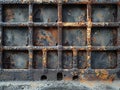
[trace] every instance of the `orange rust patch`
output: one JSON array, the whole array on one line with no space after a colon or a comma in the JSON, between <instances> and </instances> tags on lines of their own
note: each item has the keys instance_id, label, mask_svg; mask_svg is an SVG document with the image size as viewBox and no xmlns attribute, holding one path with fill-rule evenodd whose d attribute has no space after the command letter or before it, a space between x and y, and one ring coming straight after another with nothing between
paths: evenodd
<instances>
[{"instance_id":1,"label":"orange rust patch","mask_svg":"<svg viewBox=\"0 0 120 90\"><path fill-rule=\"evenodd\" d=\"M31 52L29 55L29 58L33 58L33 56Z\"/></svg>"},{"instance_id":2,"label":"orange rust patch","mask_svg":"<svg viewBox=\"0 0 120 90\"><path fill-rule=\"evenodd\" d=\"M32 15L30 15L29 18L29 20L32 20Z\"/></svg>"},{"instance_id":3,"label":"orange rust patch","mask_svg":"<svg viewBox=\"0 0 120 90\"><path fill-rule=\"evenodd\" d=\"M67 81L71 81L73 79L69 77L64 77L63 80Z\"/></svg>"},{"instance_id":4,"label":"orange rust patch","mask_svg":"<svg viewBox=\"0 0 120 90\"><path fill-rule=\"evenodd\" d=\"M14 14L12 10L10 9L6 9L5 11L6 17L7 22L8 21L14 18Z\"/></svg>"},{"instance_id":5,"label":"orange rust patch","mask_svg":"<svg viewBox=\"0 0 120 90\"><path fill-rule=\"evenodd\" d=\"M49 31L53 36L53 38L54 36L57 42L58 39L58 30L55 28L50 28L46 31Z\"/></svg>"},{"instance_id":6,"label":"orange rust patch","mask_svg":"<svg viewBox=\"0 0 120 90\"><path fill-rule=\"evenodd\" d=\"M109 78L109 74L107 70L95 70L96 75L99 79L103 80L107 80Z\"/></svg>"}]
</instances>

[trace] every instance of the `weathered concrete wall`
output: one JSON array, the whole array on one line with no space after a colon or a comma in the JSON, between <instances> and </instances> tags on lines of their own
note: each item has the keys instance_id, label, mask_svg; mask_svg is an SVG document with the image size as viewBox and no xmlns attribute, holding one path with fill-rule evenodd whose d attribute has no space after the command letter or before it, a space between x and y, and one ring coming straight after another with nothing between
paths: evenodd
<instances>
[{"instance_id":1,"label":"weathered concrete wall","mask_svg":"<svg viewBox=\"0 0 120 90\"><path fill-rule=\"evenodd\" d=\"M59 81L60 82L56 81L48 81L38 82L40 81L32 82L17 82L11 81L9 82L0 82L0 90L120 90L120 83L119 81L111 82L107 81L109 82L91 81L75 82L69 81L71 82Z\"/></svg>"}]
</instances>

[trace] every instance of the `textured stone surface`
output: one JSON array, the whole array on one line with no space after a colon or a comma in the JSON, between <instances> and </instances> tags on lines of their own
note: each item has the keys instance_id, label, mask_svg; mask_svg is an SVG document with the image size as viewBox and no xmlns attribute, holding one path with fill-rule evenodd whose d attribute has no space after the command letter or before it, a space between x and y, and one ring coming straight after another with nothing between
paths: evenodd
<instances>
[{"instance_id":1,"label":"textured stone surface","mask_svg":"<svg viewBox=\"0 0 120 90\"><path fill-rule=\"evenodd\" d=\"M41 81L31 82L23 82L25 81L21 82L15 82L12 81L8 82L1 82L0 85L0 90L120 90L120 82L117 81L113 82L103 82L97 81L99 82L95 81L89 82L90 81L77 82L69 81L71 82L59 81L60 82L56 81L45 81L39 82Z\"/></svg>"}]
</instances>

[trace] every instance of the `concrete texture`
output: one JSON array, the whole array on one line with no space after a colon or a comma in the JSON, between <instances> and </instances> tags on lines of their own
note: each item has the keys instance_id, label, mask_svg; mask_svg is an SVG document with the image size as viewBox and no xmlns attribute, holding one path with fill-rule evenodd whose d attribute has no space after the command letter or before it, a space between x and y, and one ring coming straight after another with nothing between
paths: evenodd
<instances>
[{"instance_id":1,"label":"concrete texture","mask_svg":"<svg viewBox=\"0 0 120 90\"><path fill-rule=\"evenodd\" d=\"M85 81L77 82L69 81L71 82L61 81L38 81L32 82L34 81L30 82L22 81L21 82L17 81L18 82L14 81L16 82L12 81L8 81L10 82L0 82L0 90L120 90L120 82L118 81L111 82L107 81L109 82L105 81L107 82L101 81L103 82L97 81Z\"/></svg>"}]
</instances>

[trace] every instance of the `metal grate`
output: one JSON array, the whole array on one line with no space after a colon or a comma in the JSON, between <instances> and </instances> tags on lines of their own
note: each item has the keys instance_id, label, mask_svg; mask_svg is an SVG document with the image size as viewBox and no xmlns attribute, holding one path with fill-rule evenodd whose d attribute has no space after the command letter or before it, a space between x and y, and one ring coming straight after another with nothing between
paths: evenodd
<instances>
[{"instance_id":1,"label":"metal grate","mask_svg":"<svg viewBox=\"0 0 120 90\"><path fill-rule=\"evenodd\" d=\"M118 80L120 77L120 26L120 1L118 0L58 0L0 0L0 49L0 80Z\"/></svg>"}]
</instances>

